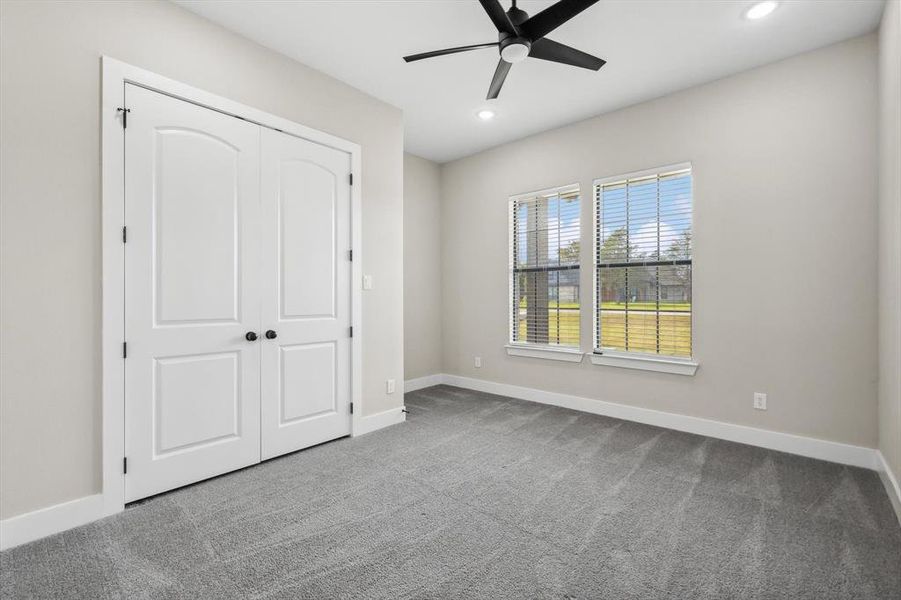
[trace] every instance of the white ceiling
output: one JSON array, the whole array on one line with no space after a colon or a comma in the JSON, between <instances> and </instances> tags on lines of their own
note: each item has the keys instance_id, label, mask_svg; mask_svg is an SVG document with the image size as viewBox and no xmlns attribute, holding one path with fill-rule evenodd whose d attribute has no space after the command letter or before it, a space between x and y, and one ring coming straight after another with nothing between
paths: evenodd
<instances>
[{"instance_id":1,"label":"white ceiling","mask_svg":"<svg viewBox=\"0 0 901 600\"><path fill-rule=\"evenodd\" d=\"M547 36L609 61L598 73L532 58L513 66L498 100L487 102L485 96L498 59L497 49L491 48L406 64L403 55L448 47L496 41L496 31L477 0L359 0L353 1L173 0L188 9L261 44L315 68L404 110L406 151L443 163L502 143L719 78L874 30L881 16L884 0L783 0L776 11L760 21L747 21L741 14L753 2L739 0L602 0ZM549 0L521 0L517 5L532 15L553 3ZM490 105L498 115L492 122L480 122L474 113ZM501 0L506 9L510 0Z\"/></svg>"}]
</instances>

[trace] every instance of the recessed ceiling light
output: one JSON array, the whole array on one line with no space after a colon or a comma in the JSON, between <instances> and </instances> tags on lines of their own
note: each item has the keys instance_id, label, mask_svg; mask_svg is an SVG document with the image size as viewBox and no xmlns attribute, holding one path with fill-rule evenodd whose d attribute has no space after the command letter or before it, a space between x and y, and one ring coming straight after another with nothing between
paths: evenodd
<instances>
[{"instance_id":1,"label":"recessed ceiling light","mask_svg":"<svg viewBox=\"0 0 901 600\"><path fill-rule=\"evenodd\" d=\"M487 109L482 109L477 114L478 118L484 121L489 121L495 117L495 112L491 110Z\"/></svg>"},{"instance_id":2,"label":"recessed ceiling light","mask_svg":"<svg viewBox=\"0 0 901 600\"><path fill-rule=\"evenodd\" d=\"M777 8L778 4L777 0L768 0L756 3L749 8L745 13L745 17L750 20L755 20L760 19L769 15Z\"/></svg>"}]
</instances>

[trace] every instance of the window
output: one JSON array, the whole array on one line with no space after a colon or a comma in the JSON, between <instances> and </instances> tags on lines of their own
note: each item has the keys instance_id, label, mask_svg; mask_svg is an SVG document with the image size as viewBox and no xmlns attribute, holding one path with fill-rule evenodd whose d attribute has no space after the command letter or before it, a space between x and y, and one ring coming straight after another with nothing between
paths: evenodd
<instances>
[{"instance_id":1,"label":"window","mask_svg":"<svg viewBox=\"0 0 901 600\"><path fill-rule=\"evenodd\" d=\"M596 219L595 340L596 352L614 351L684 358L692 358L692 307L691 284L692 262L692 180L690 165L680 165L635 175L611 178L595 182Z\"/></svg>"},{"instance_id":2,"label":"window","mask_svg":"<svg viewBox=\"0 0 901 600\"><path fill-rule=\"evenodd\" d=\"M580 343L580 197L578 185L515 196L509 204L510 236L510 338L511 344L527 344L579 349Z\"/></svg>"}]
</instances>

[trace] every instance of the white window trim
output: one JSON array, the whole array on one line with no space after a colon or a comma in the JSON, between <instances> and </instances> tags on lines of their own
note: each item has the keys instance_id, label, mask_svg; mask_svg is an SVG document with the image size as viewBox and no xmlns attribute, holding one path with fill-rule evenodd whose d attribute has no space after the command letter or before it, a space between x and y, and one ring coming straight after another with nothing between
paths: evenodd
<instances>
[{"instance_id":1,"label":"white window trim","mask_svg":"<svg viewBox=\"0 0 901 600\"><path fill-rule=\"evenodd\" d=\"M535 358L565 362L577 363L581 363L584 357L584 353L580 350L575 348L566 348L519 344L508 344L505 346L508 356Z\"/></svg>"},{"instance_id":2,"label":"white window trim","mask_svg":"<svg viewBox=\"0 0 901 600\"><path fill-rule=\"evenodd\" d=\"M647 354L643 356L641 353L604 351L590 354L590 360L593 365L609 366L666 373L689 376L694 376L700 364L693 360Z\"/></svg>"},{"instance_id":3,"label":"white window trim","mask_svg":"<svg viewBox=\"0 0 901 600\"><path fill-rule=\"evenodd\" d=\"M688 169L692 169L692 163L688 161L686 162L671 164L653 168L645 169L624 174L620 174L598 178L594 180L592 188L598 185L606 185L612 183L634 179L639 179L644 177L648 177L662 173L666 173ZM694 204L692 204L692 211L694 208Z\"/></svg>"},{"instance_id":4,"label":"white window trim","mask_svg":"<svg viewBox=\"0 0 901 600\"><path fill-rule=\"evenodd\" d=\"M631 352L614 351L596 347L590 357L591 364L661 372L693 376L699 365L694 356L687 358ZM597 347L600 341L597 337L599 329L598 324L599 311L597 304L598 269L597 264L597 245L598 241L596 216L597 212L597 186L626 180L652 176L657 174L688 169L692 170L692 233L694 229L694 173L691 161L687 161L628 173L598 178L592 182L592 248L590 261L592 272L592 344ZM694 309L691 313L692 355L695 346ZM692 288L695 272L694 255L692 257Z\"/></svg>"},{"instance_id":5,"label":"white window trim","mask_svg":"<svg viewBox=\"0 0 901 600\"><path fill-rule=\"evenodd\" d=\"M528 199L538 197L544 197L548 198L573 192L580 192L580 202L581 198L580 183L573 183L570 184L523 193L513 195L508 198L508 203L515 201Z\"/></svg>"},{"instance_id":6,"label":"white window trim","mask_svg":"<svg viewBox=\"0 0 901 600\"><path fill-rule=\"evenodd\" d=\"M581 362L584 355L582 351L581 327L583 310L581 291L579 300L580 320L580 348L568 347L562 348L554 346L536 345L517 342L513 339L512 317L514 306L513 294L514 284L514 276L510 267L513 261L513 240L514 232L512 227L513 215L513 206L516 201L540 196L549 197L575 192L579 193L580 211L582 210L583 197L580 183L573 183L509 196L507 200L508 216L508 294L508 309L507 314L508 326L507 343L505 347L508 355L513 356L528 357L569 362ZM583 269L584 251L580 253L579 269L581 274ZM581 211L580 213L580 240L582 234ZM576 359L575 354L580 355Z\"/></svg>"}]
</instances>

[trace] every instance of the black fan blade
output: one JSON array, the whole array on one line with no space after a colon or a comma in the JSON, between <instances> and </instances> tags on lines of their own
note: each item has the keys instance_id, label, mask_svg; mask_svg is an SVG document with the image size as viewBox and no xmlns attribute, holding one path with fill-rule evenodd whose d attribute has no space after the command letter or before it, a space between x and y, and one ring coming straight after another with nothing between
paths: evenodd
<instances>
[{"instance_id":1,"label":"black fan blade","mask_svg":"<svg viewBox=\"0 0 901 600\"><path fill-rule=\"evenodd\" d=\"M498 0L479 0L481 4L499 32L504 32L516 35L516 30L510 21L506 13L500 4Z\"/></svg>"},{"instance_id":2,"label":"black fan blade","mask_svg":"<svg viewBox=\"0 0 901 600\"><path fill-rule=\"evenodd\" d=\"M444 55L491 47L496 47L500 44L497 42L493 42L491 43L479 44L445 49L422 53L403 57L406 62L410 62Z\"/></svg>"},{"instance_id":3,"label":"black fan blade","mask_svg":"<svg viewBox=\"0 0 901 600\"><path fill-rule=\"evenodd\" d=\"M530 18L519 26L520 32L534 42L543 37L584 10L595 4L599 0L561 0Z\"/></svg>"},{"instance_id":4,"label":"black fan blade","mask_svg":"<svg viewBox=\"0 0 901 600\"><path fill-rule=\"evenodd\" d=\"M571 47L545 38L538 40L531 45L529 56L533 58L556 62L597 71L607 62L604 60Z\"/></svg>"},{"instance_id":5,"label":"black fan blade","mask_svg":"<svg viewBox=\"0 0 901 600\"><path fill-rule=\"evenodd\" d=\"M507 75L512 65L502 59L500 59L498 64L488 91L487 99L495 99L497 98Z\"/></svg>"}]
</instances>

